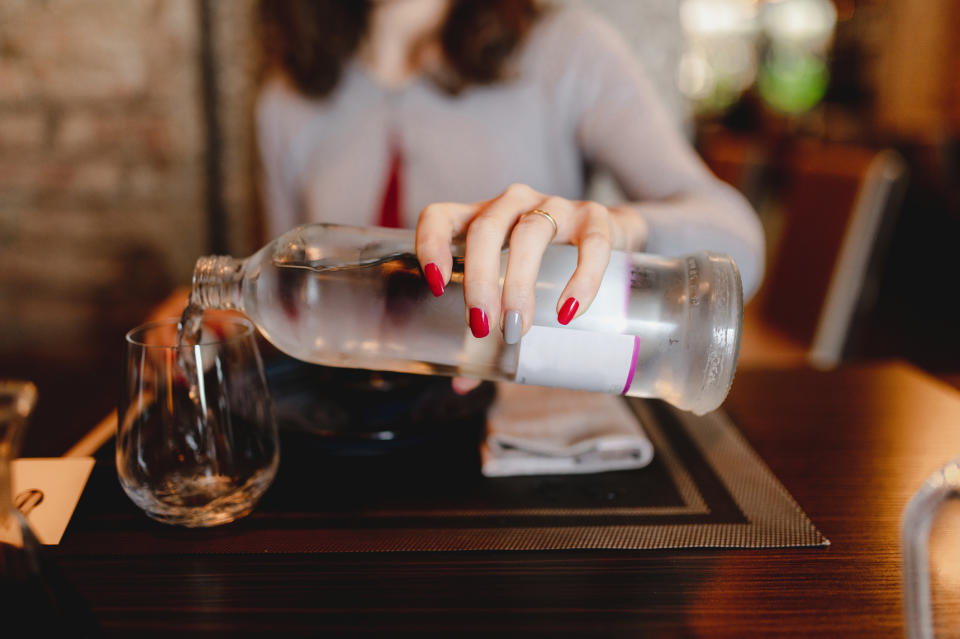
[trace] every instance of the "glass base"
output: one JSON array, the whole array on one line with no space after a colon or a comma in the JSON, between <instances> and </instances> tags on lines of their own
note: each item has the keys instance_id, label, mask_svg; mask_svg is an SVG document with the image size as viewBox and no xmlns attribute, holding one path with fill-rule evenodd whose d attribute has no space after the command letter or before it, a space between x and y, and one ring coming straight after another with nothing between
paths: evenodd
<instances>
[{"instance_id":1,"label":"glass base","mask_svg":"<svg viewBox=\"0 0 960 639\"><path fill-rule=\"evenodd\" d=\"M256 503L242 505L234 509L220 509L213 511L206 509L199 509L183 512L153 512L144 508L145 514L156 521L166 524L175 525L192 528L211 527L227 524L244 517L252 512Z\"/></svg>"},{"instance_id":2,"label":"glass base","mask_svg":"<svg viewBox=\"0 0 960 639\"><path fill-rule=\"evenodd\" d=\"M163 523L191 527L208 527L226 524L250 514L276 474L276 464L256 473L240 485L234 486L235 482L230 477L201 475L197 476L168 476L162 486L153 488L141 486L134 487L124 484L123 488L132 501L153 519Z\"/></svg>"}]
</instances>

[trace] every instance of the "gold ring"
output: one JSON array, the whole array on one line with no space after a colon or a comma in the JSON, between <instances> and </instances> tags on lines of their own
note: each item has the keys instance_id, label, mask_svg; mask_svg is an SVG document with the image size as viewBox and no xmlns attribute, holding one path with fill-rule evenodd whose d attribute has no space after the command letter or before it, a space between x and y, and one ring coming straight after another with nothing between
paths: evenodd
<instances>
[{"instance_id":1,"label":"gold ring","mask_svg":"<svg viewBox=\"0 0 960 639\"><path fill-rule=\"evenodd\" d=\"M528 215L538 215L542 216L550 222L553 227L553 233L551 240L556 237L558 230L558 224L554 217L548 212L542 209L533 209L519 216L521 220Z\"/></svg>"}]
</instances>

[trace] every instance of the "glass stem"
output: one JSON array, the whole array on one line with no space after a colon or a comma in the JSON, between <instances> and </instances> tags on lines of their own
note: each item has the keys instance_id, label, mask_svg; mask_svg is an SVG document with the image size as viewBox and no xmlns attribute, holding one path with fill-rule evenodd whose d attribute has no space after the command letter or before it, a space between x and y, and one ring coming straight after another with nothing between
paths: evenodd
<instances>
[{"instance_id":1,"label":"glass stem","mask_svg":"<svg viewBox=\"0 0 960 639\"><path fill-rule=\"evenodd\" d=\"M13 506L12 481L10 465L12 460L8 455L7 447L4 443L0 445L0 530L8 524L7 519Z\"/></svg>"},{"instance_id":2,"label":"glass stem","mask_svg":"<svg viewBox=\"0 0 960 639\"><path fill-rule=\"evenodd\" d=\"M12 477L11 465L14 458L18 456L20 444L27 420L35 405L37 394L36 387L30 382L0 381L0 530L13 523L7 520L13 512Z\"/></svg>"}]
</instances>

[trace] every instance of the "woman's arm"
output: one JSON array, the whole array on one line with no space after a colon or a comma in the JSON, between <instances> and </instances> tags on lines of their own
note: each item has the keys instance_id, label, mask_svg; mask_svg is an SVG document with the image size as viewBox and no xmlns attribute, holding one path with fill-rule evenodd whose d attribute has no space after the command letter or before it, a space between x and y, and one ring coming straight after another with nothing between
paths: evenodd
<instances>
[{"instance_id":1,"label":"woman's arm","mask_svg":"<svg viewBox=\"0 0 960 639\"><path fill-rule=\"evenodd\" d=\"M611 169L632 201L610 209L594 202L574 201L539 192L525 185L514 185L491 200L469 204L439 202L422 211L417 228L417 254L434 294L441 294L451 274L450 240L457 235L466 235L464 285L465 321L479 339L498 326L507 337L506 327L520 322L524 334L532 323L534 284L543 252L551 241L578 245L578 267L557 301L558 321L565 324L586 311L595 296L612 249L641 250L673 256L707 249L731 255L740 267L746 296L756 291L762 276L764 248L763 230L748 203L735 190L714 178L663 110L653 90L616 34L593 18L578 11L562 11L525 53L542 82L543 94L558 120L557 135L574 134L586 159ZM508 240L511 250L501 292L499 285L499 251ZM543 215L524 215L534 209L546 210L557 226Z\"/></svg>"},{"instance_id":2,"label":"woman's arm","mask_svg":"<svg viewBox=\"0 0 960 639\"><path fill-rule=\"evenodd\" d=\"M692 148L665 109L655 90L618 34L600 20L582 12L572 12L559 18L555 29L562 33L569 57L567 94L575 105L573 115L579 145L588 161L609 169L631 202L617 210L632 211L643 219L646 227L645 251L675 256L703 249L730 254L740 267L745 296L749 298L759 286L764 268L764 235L758 218L745 198L733 188L714 177Z\"/></svg>"},{"instance_id":3,"label":"woman's arm","mask_svg":"<svg viewBox=\"0 0 960 639\"><path fill-rule=\"evenodd\" d=\"M557 135L574 134L586 158L611 169L632 201L610 209L595 202L566 200L517 183L492 199L473 203L437 203L422 211L417 226L417 254L432 291L440 296L452 272L451 239L459 234L467 237L464 275L465 321L477 338L485 337L499 326L506 339L529 330L533 318L534 285L544 251L551 242L574 244L580 249L577 268L556 302L557 320L565 324L585 312L596 295L612 249L640 250L674 256L706 249L731 255L740 267L746 296L757 290L763 270L764 237L756 214L736 191L714 178L662 109L652 89L616 35L592 17L575 10L558 13L525 51L527 72L536 73L557 123ZM499 284L500 250L509 240L510 254L501 292ZM555 224L543 215L524 215L537 208L547 211Z\"/></svg>"}]
</instances>

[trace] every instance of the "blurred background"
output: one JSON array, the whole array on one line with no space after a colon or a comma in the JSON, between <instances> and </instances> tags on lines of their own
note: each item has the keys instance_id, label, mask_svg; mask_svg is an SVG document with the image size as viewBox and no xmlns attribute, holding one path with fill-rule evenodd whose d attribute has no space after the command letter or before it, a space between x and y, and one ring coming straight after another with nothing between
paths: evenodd
<instances>
[{"instance_id":1,"label":"blurred background","mask_svg":"<svg viewBox=\"0 0 960 639\"><path fill-rule=\"evenodd\" d=\"M953 0L584 0L623 32L668 105L715 173L744 192L760 213L768 236L769 259L766 285L747 310L742 366L834 365L890 357L903 358L960 387L960 340L951 285L958 271L954 257L960 231L960 5ZM91 426L116 404L104 387L118 388L123 337L175 286L187 283L196 257L209 252L247 256L264 241L259 211L252 115L261 62L254 34L254 0L4 0L0 5L0 376L34 379L41 388L38 422L70 419ZM29 451L57 455L71 443L58 440L50 426ZM600 175L594 187L597 199L615 200L616 189Z\"/></svg>"}]
</instances>

